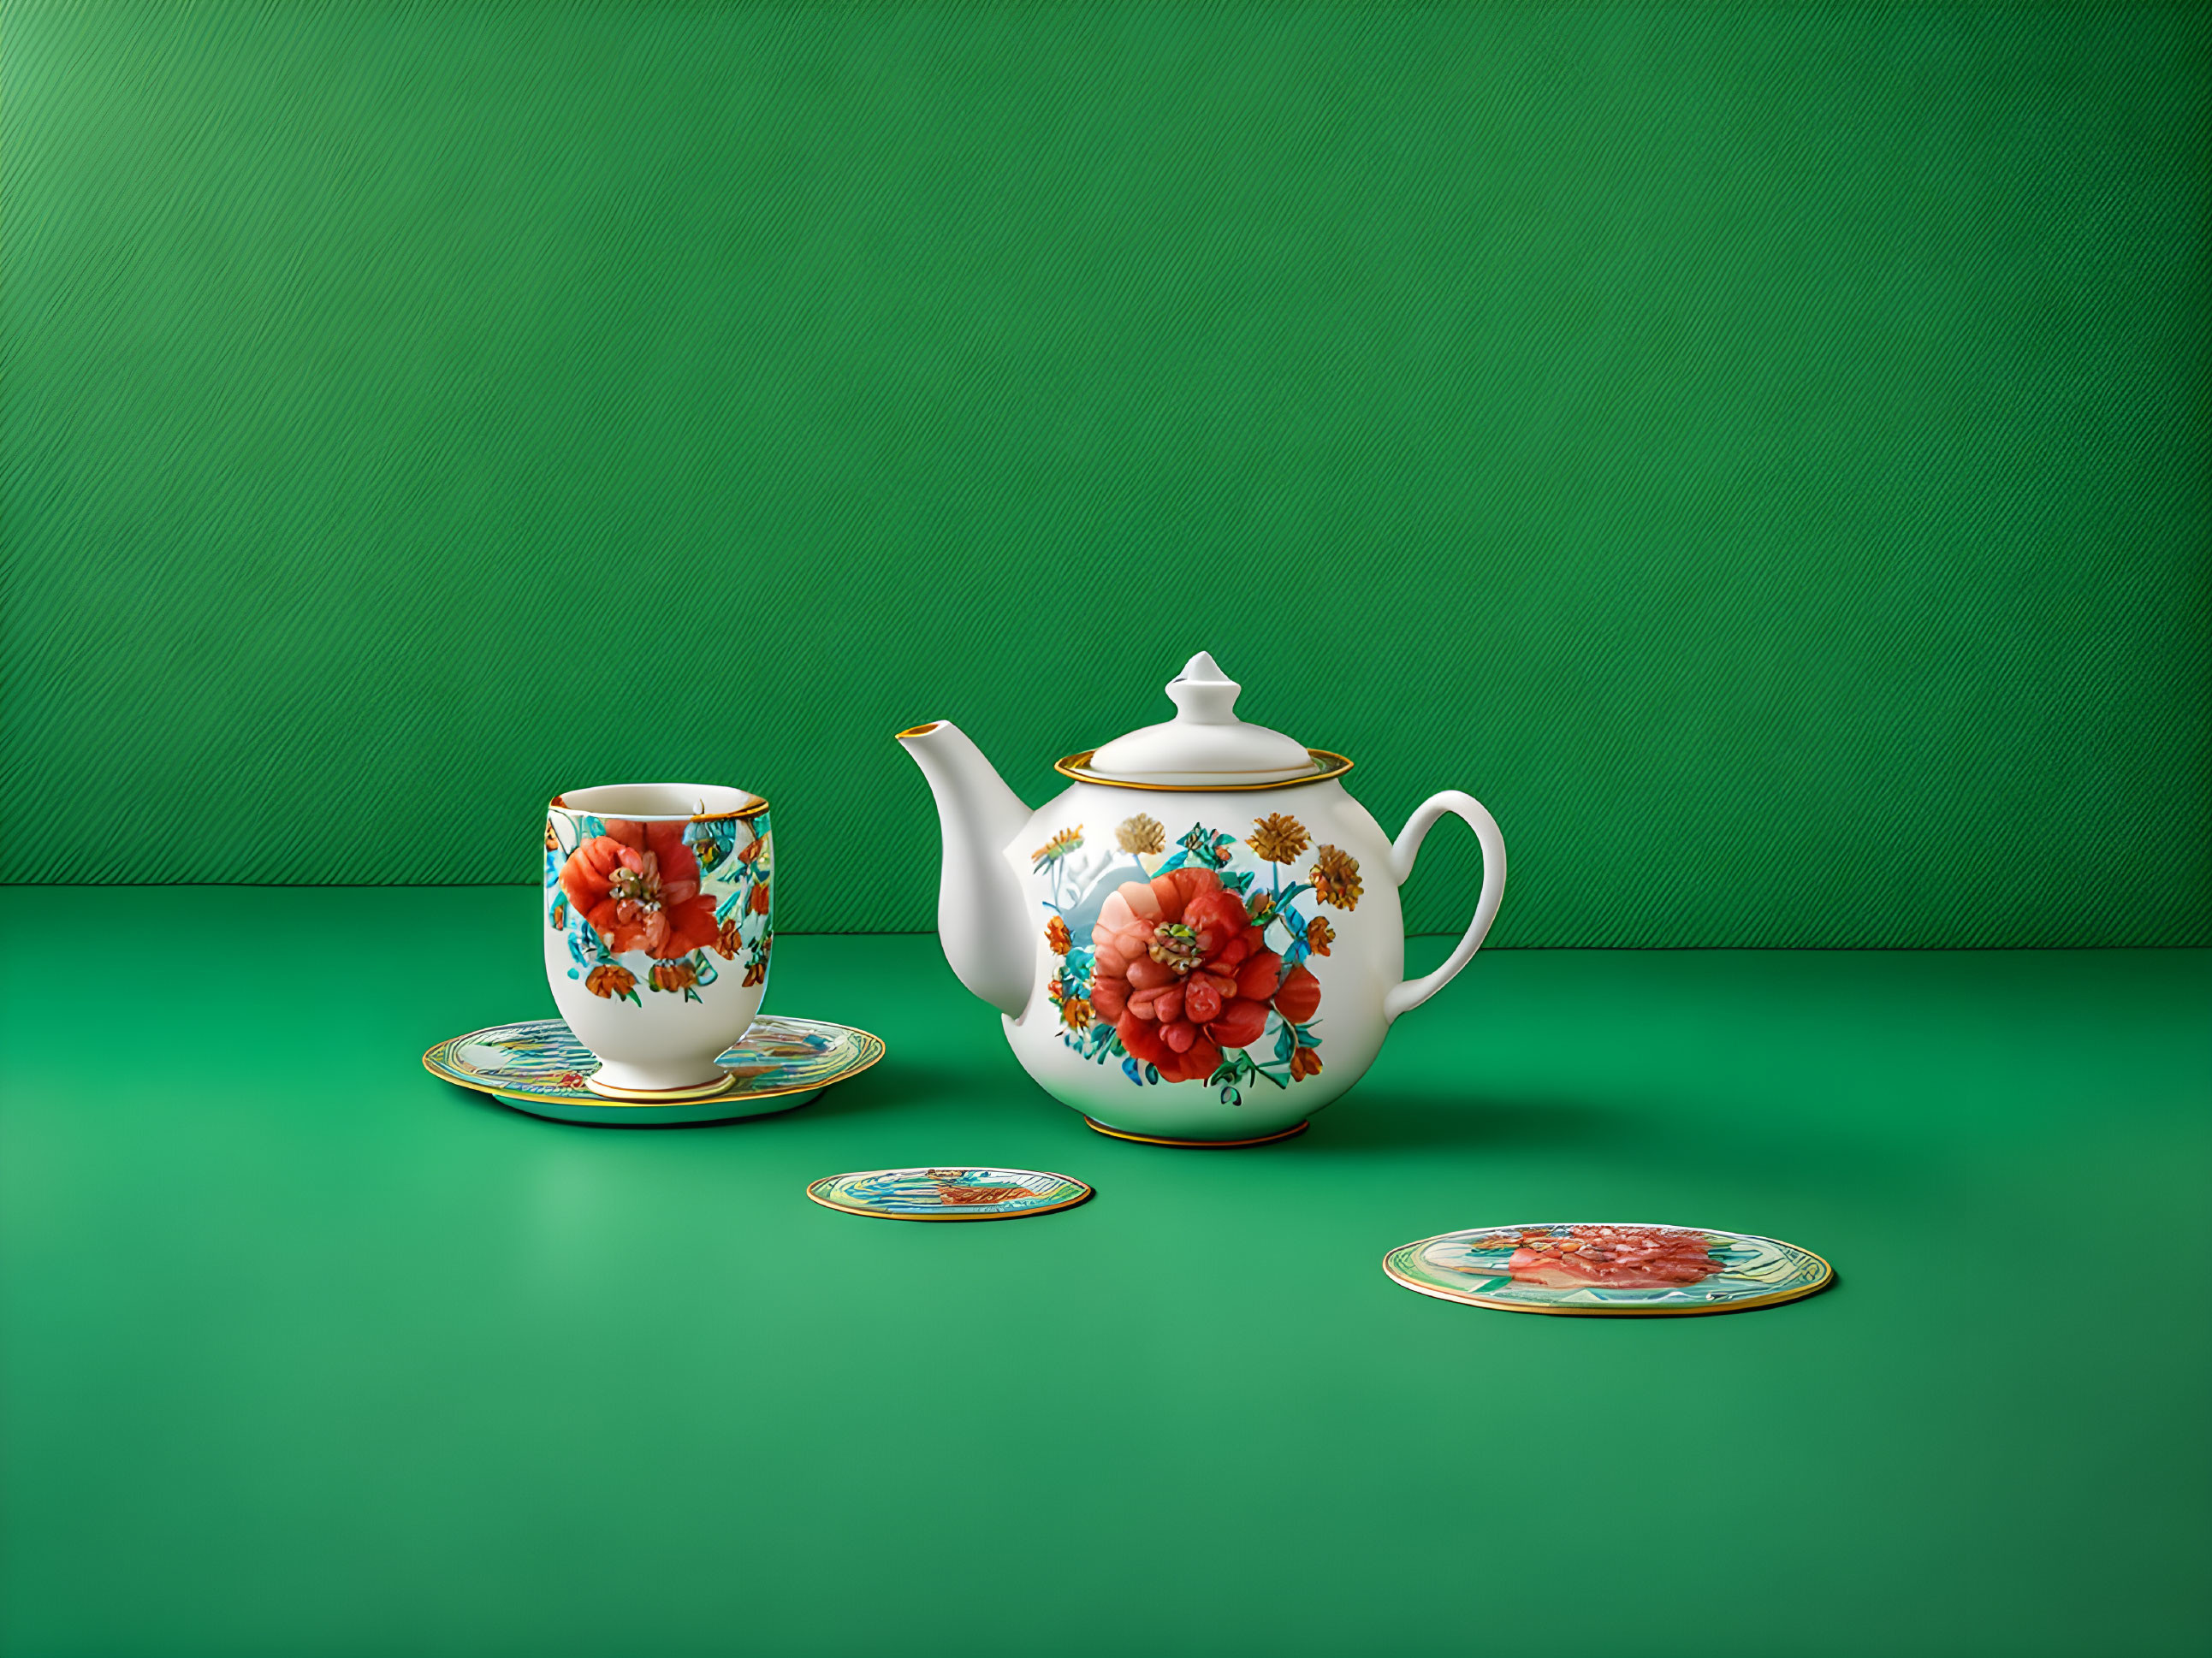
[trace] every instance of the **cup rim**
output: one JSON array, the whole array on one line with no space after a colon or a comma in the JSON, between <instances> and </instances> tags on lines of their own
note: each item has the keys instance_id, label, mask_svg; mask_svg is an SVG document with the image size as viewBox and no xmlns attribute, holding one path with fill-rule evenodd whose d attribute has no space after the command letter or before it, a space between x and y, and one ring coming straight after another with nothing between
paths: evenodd
<instances>
[{"instance_id":1,"label":"cup rim","mask_svg":"<svg viewBox=\"0 0 2212 1658\"><path fill-rule=\"evenodd\" d=\"M564 790L552 796L548 809L644 823L684 823L748 820L765 813L770 809L768 800L735 785L656 782L604 785ZM678 795L690 794L703 805L711 796L740 796L745 803L719 810L696 811L641 811L581 798L594 795L611 795L627 791L665 791Z\"/></svg>"}]
</instances>

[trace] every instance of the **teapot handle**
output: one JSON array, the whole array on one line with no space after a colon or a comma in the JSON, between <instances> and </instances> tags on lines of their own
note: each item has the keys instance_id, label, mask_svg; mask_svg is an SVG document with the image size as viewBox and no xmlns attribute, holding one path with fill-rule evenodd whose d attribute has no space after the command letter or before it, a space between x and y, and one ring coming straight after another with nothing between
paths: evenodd
<instances>
[{"instance_id":1,"label":"teapot handle","mask_svg":"<svg viewBox=\"0 0 2212 1658\"><path fill-rule=\"evenodd\" d=\"M1500 907L1506 875L1506 857L1501 834L1492 815L1472 796L1460 791L1446 791L1431 797L1416 811L1391 848L1390 860L1393 877L1401 886L1410 875L1426 832L1445 813L1457 814L1474 829L1481 850L1483 871L1482 885L1473 920L1453 953L1436 971L1419 979L1401 981L1384 994L1383 1010L1387 1023L1435 995L1467 965L1481 944Z\"/></svg>"}]
</instances>

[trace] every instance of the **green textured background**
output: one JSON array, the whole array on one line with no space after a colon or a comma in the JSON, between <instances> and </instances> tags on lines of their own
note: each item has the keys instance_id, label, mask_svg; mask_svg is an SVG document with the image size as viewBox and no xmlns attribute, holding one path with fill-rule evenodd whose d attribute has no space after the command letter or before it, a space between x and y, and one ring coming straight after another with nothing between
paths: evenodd
<instances>
[{"instance_id":1,"label":"green textured background","mask_svg":"<svg viewBox=\"0 0 2212 1658\"><path fill-rule=\"evenodd\" d=\"M4 236L5 817L20 880L365 883L532 879L538 802L556 786L667 774L744 782L777 802L789 929L926 928L933 917L934 819L890 732L927 717L958 719L1037 801L1052 758L1167 712L1155 688L1200 646L1248 683L1247 714L1359 759L1354 786L1389 824L1436 787L1472 787L1503 821L1516 872L1496 941L1534 944L2016 944L2212 942L2208 222L2212 16L2204 8L769 9L12 4L0 37L0 236ZM1412 890L1415 926L1455 926L1474 888L1466 837L1452 835Z\"/></svg>"}]
</instances>

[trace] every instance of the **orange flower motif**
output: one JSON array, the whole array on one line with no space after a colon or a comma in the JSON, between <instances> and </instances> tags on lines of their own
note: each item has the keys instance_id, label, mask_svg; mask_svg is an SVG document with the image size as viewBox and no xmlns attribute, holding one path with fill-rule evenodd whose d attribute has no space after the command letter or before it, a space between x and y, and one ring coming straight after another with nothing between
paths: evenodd
<instances>
[{"instance_id":1,"label":"orange flower motif","mask_svg":"<svg viewBox=\"0 0 2212 1658\"><path fill-rule=\"evenodd\" d=\"M1319 1073L1323 1068L1321 1058L1316 1050L1309 1048L1298 1047L1294 1049L1290 1066L1290 1075L1294 1081Z\"/></svg>"},{"instance_id":2,"label":"orange flower motif","mask_svg":"<svg viewBox=\"0 0 2212 1658\"><path fill-rule=\"evenodd\" d=\"M1285 975L1273 999L1273 1005L1282 1016L1295 1024L1302 1024L1311 1019L1318 1011L1321 1000L1319 981L1302 964L1292 968Z\"/></svg>"},{"instance_id":3,"label":"orange flower motif","mask_svg":"<svg viewBox=\"0 0 2212 1658\"><path fill-rule=\"evenodd\" d=\"M1319 983L1301 965L1283 975L1281 957L1268 949L1237 895L1224 889L1216 872L1184 866L1144 883L1126 882L1107 898L1091 936L1096 953L1091 1000L1097 1016L1111 1021L1127 1051L1170 1082L1204 1079L1220 1064L1223 1049L1245 1048L1261 1036L1271 1005L1295 1023L1311 1018L1320 1005Z\"/></svg>"},{"instance_id":4,"label":"orange flower motif","mask_svg":"<svg viewBox=\"0 0 2212 1658\"><path fill-rule=\"evenodd\" d=\"M1028 1187L1020 1186L960 1186L941 1180L937 1182L941 1201L949 1206L966 1206L994 1204L1036 1195Z\"/></svg>"},{"instance_id":5,"label":"orange flower motif","mask_svg":"<svg viewBox=\"0 0 2212 1658\"><path fill-rule=\"evenodd\" d=\"M1060 1005L1061 1022L1072 1031L1079 1033L1089 1028L1094 1021L1093 1004L1080 997L1066 999Z\"/></svg>"},{"instance_id":6,"label":"orange flower motif","mask_svg":"<svg viewBox=\"0 0 2212 1658\"><path fill-rule=\"evenodd\" d=\"M696 988L699 981L696 968L689 961L655 962L650 971L651 987L657 991L677 993Z\"/></svg>"},{"instance_id":7,"label":"orange flower motif","mask_svg":"<svg viewBox=\"0 0 2212 1658\"><path fill-rule=\"evenodd\" d=\"M747 906L752 914L763 915L769 914L771 902L770 883L765 880L757 881L751 890Z\"/></svg>"},{"instance_id":8,"label":"orange flower motif","mask_svg":"<svg viewBox=\"0 0 2212 1658\"><path fill-rule=\"evenodd\" d=\"M742 948L741 918L733 915L722 924L716 939L711 947L726 960L733 960Z\"/></svg>"},{"instance_id":9,"label":"orange flower motif","mask_svg":"<svg viewBox=\"0 0 2212 1658\"><path fill-rule=\"evenodd\" d=\"M1042 847L1033 852L1031 855L1036 872L1040 872L1049 865L1058 862L1083 846L1082 825L1079 824L1074 829L1061 831L1054 835Z\"/></svg>"},{"instance_id":10,"label":"orange flower motif","mask_svg":"<svg viewBox=\"0 0 2212 1658\"><path fill-rule=\"evenodd\" d=\"M554 820L549 816L546 824L544 838L544 848L548 851L558 851L558 844Z\"/></svg>"},{"instance_id":11,"label":"orange flower motif","mask_svg":"<svg viewBox=\"0 0 2212 1658\"><path fill-rule=\"evenodd\" d=\"M673 957L713 944L718 934L712 901L700 893L700 872L695 854L683 840L684 824L608 819L605 835L586 838L569 857L560 873L562 890L612 954L640 950L657 957Z\"/></svg>"},{"instance_id":12,"label":"orange flower motif","mask_svg":"<svg viewBox=\"0 0 2212 1658\"><path fill-rule=\"evenodd\" d=\"M592 993L604 999L617 999L630 995L635 986L635 976L620 965L609 963L595 967L586 978L586 986Z\"/></svg>"},{"instance_id":13,"label":"orange flower motif","mask_svg":"<svg viewBox=\"0 0 2212 1658\"><path fill-rule=\"evenodd\" d=\"M1306 938L1310 953L1325 957L1330 954L1329 946L1336 936L1334 929L1325 919L1316 915L1309 921L1306 930Z\"/></svg>"},{"instance_id":14,"label":"orange flower motif","mask_svg":"<svg viewBox=\"0 0 2212 1658\"><path fill-rule=\"evenodd\" d=\"M1066 956L1073 945L1072 935L1063 918L1055 914L1048 922L1045 930L1045 937L1049 947L1056 956Z\"/></svg>"},{"instance_id":15,"label":"orange flower motif","mask_svg":"<svg viewBox=\"0 0 2212 1658\"><path fill-rule=\"evenodd\" d=\"M759 951L749 961L741 983L744 987L764 983L769 966L769 950L764 939Z\"/></svg>"},{"instance_id":16,"label":"orange flower motif","mask_svg":"<svg viewBox=\"0 0 2212 1658\"><path fill-rule=\"evenodd\" d=\"M1308 875L1319 901L1349 910L1355 909L1362 891L1358 862L1354 857L1328 843L1316 849L1316 862Z\"/></svg>"},{"instance_id":17,"label":"orange flower motif","mask_svg":"<svg viewBox=\"0 0 2212 1658\"><path fill-rule=\"evenodd\" d=\"M1255 820L1254 831L1248 840L1255 854L1270 863L1280 865L1293 862L1311 841L1310 833L1296 817L1278 813Z\"/></svg>"}]
</instances>

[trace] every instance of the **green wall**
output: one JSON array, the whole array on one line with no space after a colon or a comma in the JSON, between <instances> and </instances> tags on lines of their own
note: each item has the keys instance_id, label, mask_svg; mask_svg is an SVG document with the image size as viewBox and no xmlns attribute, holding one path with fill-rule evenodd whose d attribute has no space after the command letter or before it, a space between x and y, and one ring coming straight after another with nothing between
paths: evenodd
<instances>
[{"instance_id":1,"label":"green wall","mask_svg":"<svg viewBox=\"0 0 2212 1658\"><path fill-rule=\"evenodd\" d=\"M1168 713L1157 687L1201 646L1247 684L1246 714L1358 759L1352 786L1389 825L1437 787L1471 787L1502 820L1515 872L1496 941L1520 944L2003 944L2212 943L2212 359L2208 354L2212 12L2203 8L830 7L10 5L0 22L0 331L4 331L4 813L16 882L477 882L536 878L539 801L559 786L668 775L745 783L777 803L787 929L922 929L933 917L935 821L891 731L932 716L959 720L1038 801L1053 758ZM1445 831L1409 896L1415 926L1455 928L1474 888L1465 835Z\"/></svg>"}]
</instances>

